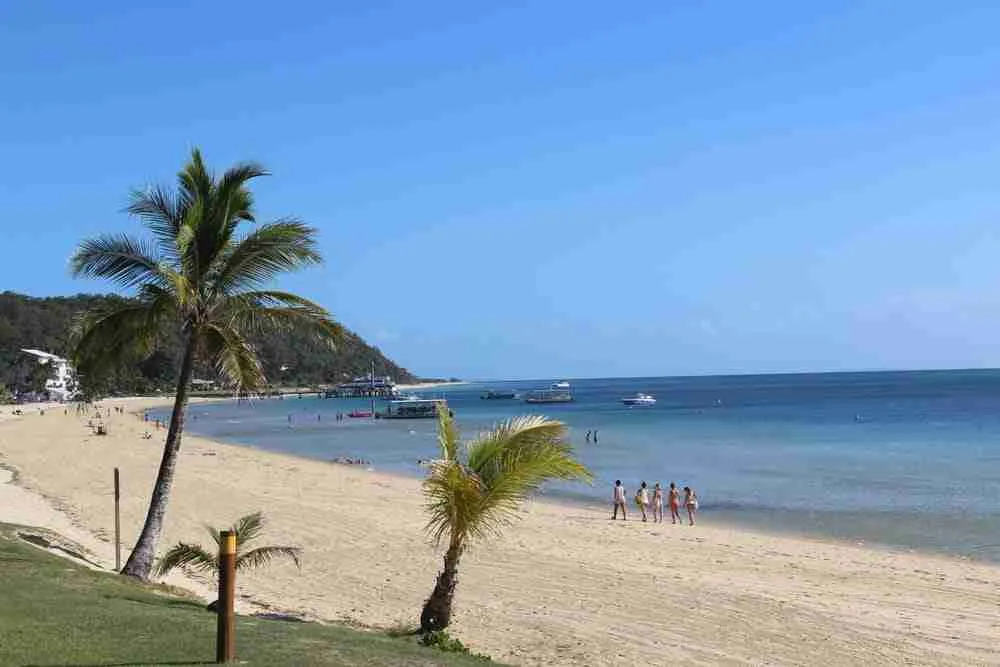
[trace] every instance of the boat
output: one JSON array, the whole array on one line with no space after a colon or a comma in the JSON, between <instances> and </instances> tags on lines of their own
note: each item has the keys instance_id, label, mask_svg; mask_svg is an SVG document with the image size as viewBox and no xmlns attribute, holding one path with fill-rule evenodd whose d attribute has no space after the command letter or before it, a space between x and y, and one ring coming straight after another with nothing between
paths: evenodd
<instances>
[{"instance_id":1,"label":"boat","mask_svg":"<svg viewBox=\"0 0 1000 667\"><path fill-rule=\"evenodd\" d=\"M486 400L515 399L518 395L513 391L499 390L490 390L483 392L480 396L480 398Z\"/></svg>"},{"instance_id":2,"label":"boat","mask_svg":"<svg viewBox=\"0 0 1000 667\"><path fill-rule=\"evenodd\" d=\"M390 401L386 410L378 416L387 419L405 419L436 418L441 410L447 409L447 402L442 399L412 399L407 399Z\"/></svg>"},{"instance_id":3,"label":"boat","mask_svg":"<svg viewBox=\"0 0 1000 667\"><path fill-rule=\"evenodd\" d=\"M569 391L571 387L570 383L567 381L559 381L553 383L550 388L554 390L558 390Z\"/></svg>"},{"instance_id":4,"label":"boat","mask_svg":"<svg viewBox=\"0 0 1000 667\"><path fill-rule=\"evenodd\" d=\"M373 416L373 412L369 411L356 410L349 412L347 416L351 418L369 418Z\"/></svg>"},{"instance_id":5,"label":"boat","mask_svg":"<svg viewBox=\"0 0 1000 667\"><path fill-rule=\"evenodd\" d=\"M553 389L534 390L528 393L524 400L527 403L535 404L548 403L564 403L574 401L573 395L568 390L551 388Z\"/></svg>"},{"instance_id":6,"label":"boat","mask_svg":"<svg viewBox=\"0 0 1000 667\"><path fill-rule=\"evenodd\" d=\"M638 393L634 396L620 399L626 406L651 406L656 404L656 399L651 395L642 393Z\"/></svg>"}]
</instances>

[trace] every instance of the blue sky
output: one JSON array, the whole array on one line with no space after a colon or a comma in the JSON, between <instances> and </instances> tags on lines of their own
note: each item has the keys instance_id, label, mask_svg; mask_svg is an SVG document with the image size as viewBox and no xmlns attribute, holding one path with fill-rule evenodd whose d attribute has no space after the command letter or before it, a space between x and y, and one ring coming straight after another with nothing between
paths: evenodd
<instances>
[{"instance_id":1,"label":"blue sky","mask_svg":"<svg viewBox=\"0 0 1000 667\"><path fill-rule=\"evenodd\" d=\"M327 264L281 282L327 305L338 318L417 373L482 378L1000 366L1000 169L1000 4L964 2L548 2L513 3L425 2L186 3L144 8L134 3L7 3L0 11L0 288L42 295L105 290L107 286L70 279L65 264L77 240L97 232L138 229L121 211L131 188L170 180L195 145L220 169L239 158L261 160L275 174L256 186L261 217L295 214L318 227Z\"/></svg>"}]
</instances>

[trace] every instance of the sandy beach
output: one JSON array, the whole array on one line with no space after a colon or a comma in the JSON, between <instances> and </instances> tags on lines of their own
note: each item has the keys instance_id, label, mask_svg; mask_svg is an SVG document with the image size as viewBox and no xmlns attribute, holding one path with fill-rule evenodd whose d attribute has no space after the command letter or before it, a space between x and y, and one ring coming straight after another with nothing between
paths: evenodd
<instances>
[{"instance_id":1,"label":"sandy beach","mask_svg":"<svg viewBox=\"0 0 1000 667\"><path fill-rule=\"evenodd\" d=\"M534 501L501 539L477 547L465 556L460 572L453 632L474 649L519 665L695 664L844 665L982 665L1000 663L996 640L1000 627L1000 567L963 560L766 534L713 525L710 513L695 527L609 521L606 510ZM282 563L238 581L245 605L376 627L414 624L439 566L439 555L426 542L418 481L360 469L228 445L188 436L184 442L160 550L179 540L202 540L203 523L224 524L259 508L268 516L267 542L300 545L304 551L302 571ZM66 522L52 527L107 557L113 532L112 469L122 470L122 540L129 546L140 528L165 435L131 414L107 417L109 436L94 436L74 411L25 409L24 417L12 417L7 406L0 417L0 464L16 472L19 490L0 494L0 521ZM155 401L104 402L134 411ZM140 437L149 428L153 440Z\"/></svg>"}]
</instances>

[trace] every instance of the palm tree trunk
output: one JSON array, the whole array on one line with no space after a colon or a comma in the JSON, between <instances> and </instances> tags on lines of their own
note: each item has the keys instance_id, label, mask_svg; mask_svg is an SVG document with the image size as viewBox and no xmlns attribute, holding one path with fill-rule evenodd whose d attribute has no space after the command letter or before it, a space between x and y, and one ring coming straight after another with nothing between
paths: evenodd
<instances>
[{"instance_id":1,"label":"palm tree trunk","mask_svg":"<svg viewBox=\"0 0 1000 667\"><path fill-rule=\"evenodd\" d=\"M462 551L462 545L458 543L452 543L444 556L444 568L438 575L435 587L431 595L426 602L421 615L421 633L443 630L449 625L455 588L457 583L457 570Z\"/></svg>"},{"instance_id":2,"label":"palm tree trunk","mask_svg":"<svg viewBox=\"0 0 1000 667\"><path fill-rule=\"evenodd\" d=\"M196 333L192 325L180 369L175 399L161 461L146 517L140 536L121 573L142 580L148 580L154 562L156 545L162 529L163 519L173 480L181 441L185 411L187 405L196 344Z\"/></svg>"}]
</instances>

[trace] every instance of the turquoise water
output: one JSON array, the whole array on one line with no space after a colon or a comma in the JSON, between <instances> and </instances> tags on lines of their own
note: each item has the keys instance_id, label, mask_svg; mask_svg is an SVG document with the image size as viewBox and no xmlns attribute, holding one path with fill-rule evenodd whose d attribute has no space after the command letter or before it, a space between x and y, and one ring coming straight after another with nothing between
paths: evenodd
<instances>
[{"instance_id":1,"label":"turquoise water","mask_svg":"<svg viewBox=\"0 0 1000 667\"><path fill-rule=\"evenodd\" d=\"M575 403L529 406L519 401L479 399L484 388L526 390L548 386L553 380L466 385L421 393L447 398L466 437L508 416L540 413L567 422L580 457L596 474L595 485L553 485L545 493L594 502L605 502L617 477L632 491L640 480L693 486L699 493L703 519L897 546L958 553L984 559L1000 560L1000 516L1000 371L938 371L834 374L572 380ZM188 429L219 440L327 460L337 457L365 458L378 470L421 475L417 460L436 456L435 423L431 420L397 421L354 419L336 422L334 414L368 406L368 401L309 397L238 404L232 401L194 406ZM642 390L658 398L655 407L628 408L619 401ZM599 443L584 440L589 429L599 430Z\"/></svg>"}]
</instances>

